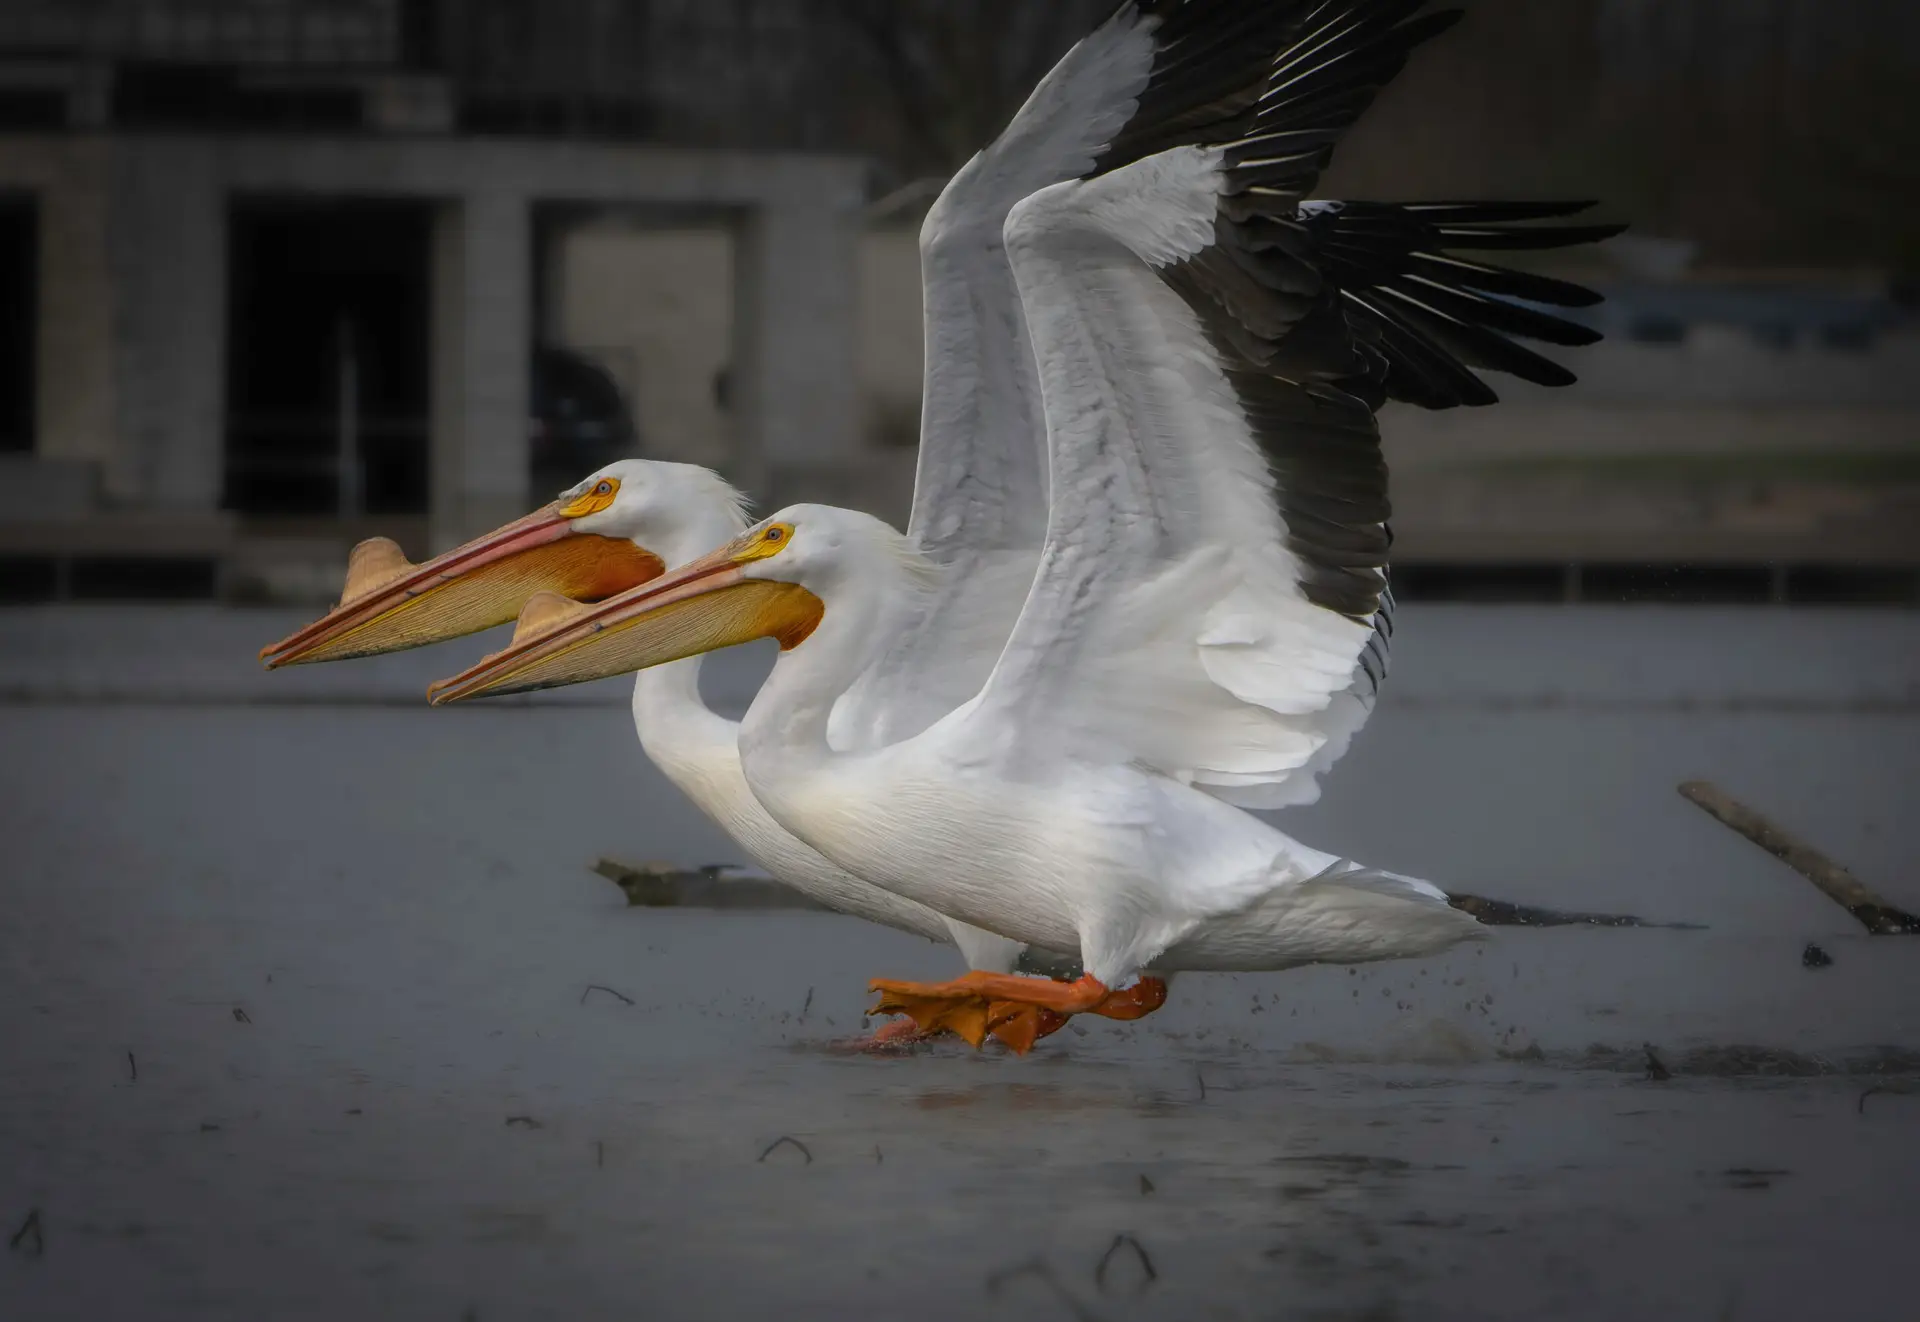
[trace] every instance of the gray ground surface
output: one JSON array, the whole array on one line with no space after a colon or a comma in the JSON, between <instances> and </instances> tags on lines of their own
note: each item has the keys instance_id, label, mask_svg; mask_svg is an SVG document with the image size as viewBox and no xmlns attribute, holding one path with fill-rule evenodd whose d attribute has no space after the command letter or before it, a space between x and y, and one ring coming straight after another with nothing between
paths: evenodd
<instances>
[{"instance_id":1,"label":"gray ground surface","mask_svg":"<svg viewBox=\"0 0 1920 1322\"><path fill-rule=\"evenodd\" d=\"M529 703L424 711L413 698L494 640L368 664L259 676L250 653L299 621L281 612L51 610L0 612L0 1234L39 1209L39 1229L0 1257L0 1317L809 1318L1888 1318L1920 1317L1909 1265L1920 1216L1920 940L1870 939L1806 884L1675 796L1676 780L1704 775L1803 832L1907 908L1920 908L1920 618L1912 614L1407 608L1389 702L1314 806L1283 823L1318 846L1500 898L1710 922L1711 931L1502 931L1485 947L1418 964L1183 979L1161 1015L1063 1033L1023 1060L950 1048L902 1059L845 1058L828 1044L858 1030L866 976L944 974L949 952L833 916L635 910L584 866L601 853L699 864L733 853L638 757L618 683ZM743 700L764 657L738 656L713 678L723 700ZM1677 1077L1645 1081L1640 1043L1653 1041ZM1799 966L1809 939L1833 953L1833 968Z\"/></svg>"}]
</instances>

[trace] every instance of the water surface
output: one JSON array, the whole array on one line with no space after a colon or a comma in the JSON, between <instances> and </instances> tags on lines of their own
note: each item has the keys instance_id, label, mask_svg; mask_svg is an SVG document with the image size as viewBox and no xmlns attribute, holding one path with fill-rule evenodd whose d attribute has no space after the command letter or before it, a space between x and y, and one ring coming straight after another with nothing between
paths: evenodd
<instances>
[{"instance_id":1,"label":"water surface","mask_svg":"<svg viewBox=\"0 0 1920 1322\"><path fill-rule=\"evenodd\" d=\"M1705 775L1794 826L1909 908L1920 908L1920 629L1909 614L1407 610L1390 701L1313 806L1282 821L1315 845L1502 898L1709 923L1709 931L1504 931L1483 947L1420 963L1182 979L1166 1011L1136 1025L1077 1025L1023 1060L954 1048L877 1061L828 1049L859 1029L867 976L940 976L956 966L943 949L833 916L635 910L585 866L601 854L689 863L732 859L731 847L640 760L617 684L539 702L427 711L411 695L491 640L355 667L258 676L250 651L298 621L279 612L27 611L0 615L0 1010L0 1231L41 1220L0 1265L0 1317L931 1318L1912 1318L1905 1266L1920 1225L1920 1079L1907 1072L1920 1045L1920 943L1869 938L1806 884L1675 796L1677 780ZM764 659L742 655L713 677L722 700L743 702ZM1677 1077L1644 1078L1646 1041ZM1800 966L1809 940L1833 954L1832 968Z\"/></svg>"}]
</instances>

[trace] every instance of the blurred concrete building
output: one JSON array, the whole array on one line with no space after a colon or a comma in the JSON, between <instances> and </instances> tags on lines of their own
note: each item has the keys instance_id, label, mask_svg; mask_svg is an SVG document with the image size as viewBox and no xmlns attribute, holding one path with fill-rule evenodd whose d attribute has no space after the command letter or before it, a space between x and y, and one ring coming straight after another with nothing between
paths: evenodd
<instances>
[{"instance_id":1,"label":"blurred concrete building","mask_svg":"<svg viewBox=\"0 0 1920 1322\"><path fill-rule=\"evenodd\" d=\"M730 433L723 451L699 454L757 488L856 445L853 294L865 166L849 155L666 148L601 131L643 114L637 100L567 106L535 77L518 82L458 77L445 49L452 7L401 0L29 0L0 7L0 439L0 549L20 576L82 593L106 580L207 581L235 566L330 560L360 532L393 531L417 554L524 512L540 468L577 475L631 449L616 374L560 342L594 279L566 278L572 234L597 228L710 232L724 251L723 378ZM513 32L496 31L483 56L513 50Z\"/></svg>"},{"instance_id":2,"label":"blurred concrete building","mask_svg":"<svg viewBox=\"0 0 1920 1322\"><path fill-rule=\"evenodd\" d=\"M0 593L15 598L227 591L326 596L352 540L381 531L418 554L500 521L611 456L639 453L719 466L762 499L823 498L903 516L917 430L920 342L915 222L936 188L1109 0L627 0L13 0L0 7ZM1607 289L1606 344L1577 354L1582 384L1564 393L1510 388L1497 410L1388 413L1402 581L1411 596L1914 600L1920 564L1920 323L1898 280L1915 208L1883 165L1920 140L1887 24L1920 38L1920 10L1861 0L1770 0L1765 23L1742 0L1479 0L1468 23L1413 66L1341 150L1328 196L1599 195L1643 235L1562 269ZM1872 161L1832 151L1834 107L1880 125Z\"/></svg>"}]
</instances>

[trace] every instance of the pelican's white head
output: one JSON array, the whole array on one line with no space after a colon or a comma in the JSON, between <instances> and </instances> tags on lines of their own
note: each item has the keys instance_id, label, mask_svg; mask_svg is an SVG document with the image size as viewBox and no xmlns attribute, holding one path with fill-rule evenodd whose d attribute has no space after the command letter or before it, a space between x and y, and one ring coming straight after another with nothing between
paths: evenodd
<instances>
[{"instance_id":1,"label":"pelican's white head","mask_svg":"<svg viewBox=\"0 0 1920 1322\"><path fill-rule=\"evenodd\" d=\"M742 498L715 473L691 465L634 459L608 464L530 514L423 563L411 564L392 540L376 537L354 547L341 601L329 615L260 653L267 667L350 658L416 647L457 637L513 620L533 596L546 591L585 601L599 601L656 578L666 566L731 534L744 522Z\"/></svg>"},{"instance_id":2,"label":"pelican's white head","mask_svg":"<svg viewBox=\"0 0 1920 1322\"><path fill-rule=\"evenodd\" d=\"M633 590L591 606L546 595L528 602L510 646L429 690L434 703L574 683L647 667L763 637L777 638L784 651L801 645L834 603L895 605L913 602L936 582L936 570L894 529L871 515L831 506L804 504L789 507L739 533L716 550Z\"/></svg>"},{"instance_id":3,"label":"pelican's white head","mask_svg":"<svg viewBox=\"0 0 1920 1322\"><path fill-rule=\"evenodd\" d=\"M559 494L555 502L574 534L623 539L653 551L673 565L738 532L746 522L746 499L714 471L695 465L665 461L630 459L611 463Z\"/></svg>"},{"instance_id":4,"label":"pelican's white head","mask_svg":"<svg viewBox=\"0 0 1920 1322\"><path fill-rule=\"evenodd\" d=\"M788 507L740 533L724 550L738 566L743 577L798 585L826 599L871 585L895 592L913 592L932 586L938 569L912 546L906 537L884 521L860 511L818 504L798 504Z\"/></svg>"}]
</instances>

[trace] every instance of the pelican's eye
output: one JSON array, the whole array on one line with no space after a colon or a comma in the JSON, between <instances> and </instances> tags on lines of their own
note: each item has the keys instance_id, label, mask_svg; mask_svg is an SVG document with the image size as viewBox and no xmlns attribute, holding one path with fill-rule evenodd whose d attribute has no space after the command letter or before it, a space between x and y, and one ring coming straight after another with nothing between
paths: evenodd
<instances>
[{"instance_id":1,"label":"pelican's eye","mask_svg":"<svg viewBox=\"0 0 1920 1322\"><path fill-rule=\"evenodd\" d=\"M579 518L605 510L612 504L620 488L619 478L606 477L598 480L589 488L561 507L560 513L566 518Z\"/></svg>"},{"instance_id":2,"label":"pelican's eye","mask_svg":"<svg viewBox=\"0 0 1920 1322\"><path fill-rule=\"evenodd\" d=\"M790 523L776 523L767 526L744 542L734 554L736 559L742 562L766 558L780 552L791 542L794 530Z\"/></svg>"}]
</instances>

